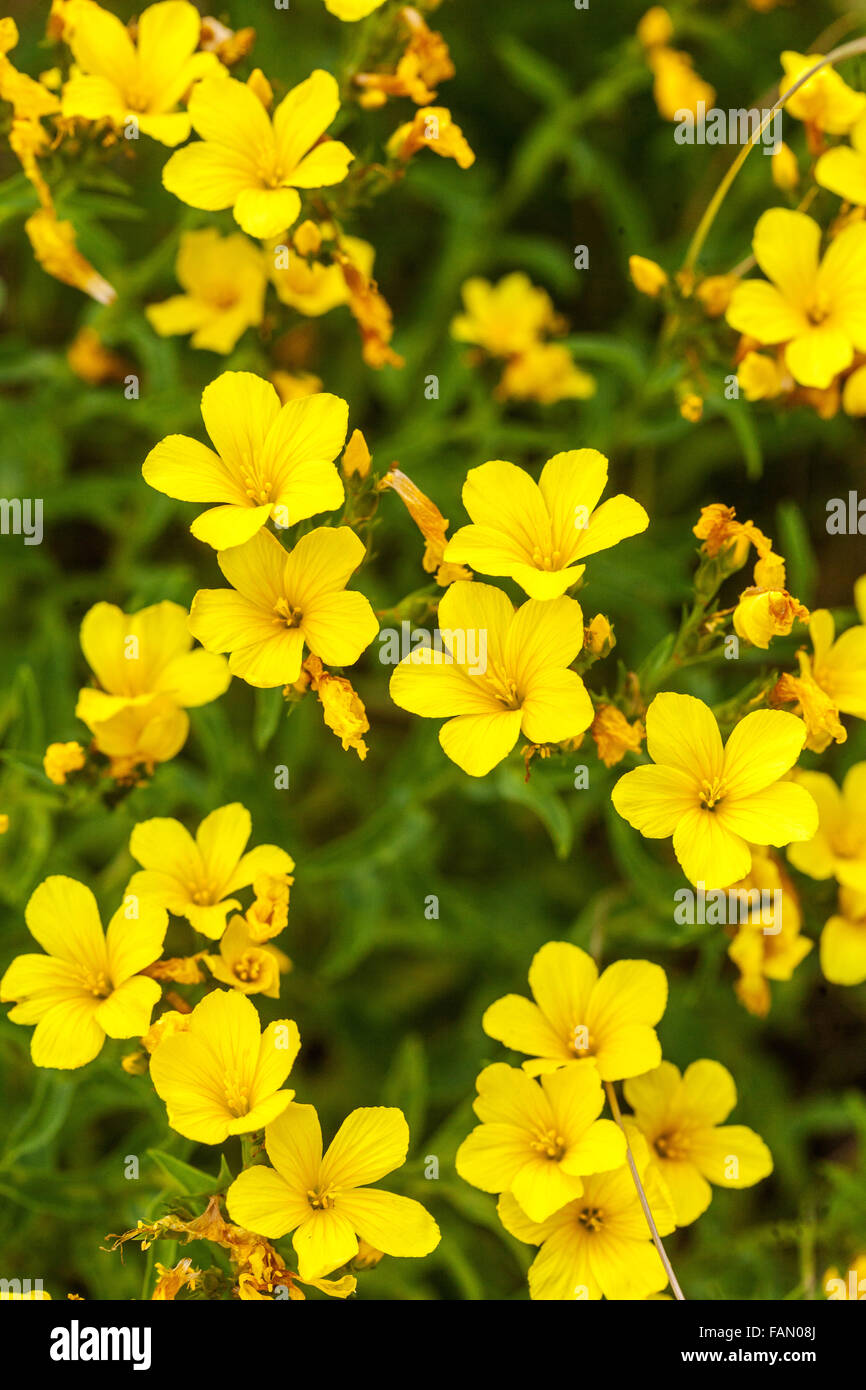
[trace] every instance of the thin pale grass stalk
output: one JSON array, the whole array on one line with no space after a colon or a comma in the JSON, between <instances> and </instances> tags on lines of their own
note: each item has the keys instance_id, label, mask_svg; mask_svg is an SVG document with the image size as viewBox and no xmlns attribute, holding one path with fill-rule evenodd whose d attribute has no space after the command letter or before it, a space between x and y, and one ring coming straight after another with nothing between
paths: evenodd
<instances>
[{"instance_id":1,"label":"thin pale grass stalk","mask_svg":"<svg viewBox=\"0 0 866 1390\"><path fill-rule=\"evenodd\" d=\"M627 1153L627 1160L643 1211L655 1246L666 1272L675 1297L678 1301L686 1301L656 1226L637 1168L631 1149L619 1106L614 1086L611 1082L605 1082L605 1088L614 1119L624 1134Z\"/></svg>"}]
</instances>

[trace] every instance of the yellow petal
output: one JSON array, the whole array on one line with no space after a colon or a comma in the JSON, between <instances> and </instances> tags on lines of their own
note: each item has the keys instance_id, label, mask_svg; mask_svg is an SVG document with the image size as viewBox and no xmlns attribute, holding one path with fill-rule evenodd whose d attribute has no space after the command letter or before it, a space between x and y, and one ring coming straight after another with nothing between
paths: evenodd
<instances>
[{"instance_id":1,"label":"yellow petal","mask_svg":"<svg viewBox=\"0 0 866 1390\"><path fill-rule=\"evenodd\" d=\"M822 971L826 979L833 983L843 985L857 985L866 980L866 926L860 922L853 922L839 914L828 919L821 934L820 943L820 959Z\"/></svg>"},{"instance_id":2,"label":"yellow petal","mask_svg":"<svg viewBox=\"0 0 866 1390\"><path fill-rule=\"evenodd\" d=\"M811 840L818 828L818 811L814 800L805 788L792 782L781 782L741 798L727 795L715 810L724 827L754 844L769 844L780 848L794 840Z\"/></svg>"},{"instance_id":3,"label":"yellow petal","mask_svg":"<svg viewBox=\"0 0 866 1390\"><path fill-rule=\"evenodd\" d=\"M292 1192L303 1196L318 1183L323 1150L321 1130L315 1108L311 1105L292 1103L279 1118L267 1127L265 1139L268 1156L275 1169L280 1173Z\"/></svg>"},{"instance_id":4,"label":"yellow petal","mask_svg":"<svg viewBox=\"0 0 866 1390\"><path fill-rule=\"evenodd\" d=\"M334 462L345 441L348 418L348 404L338 397L324 392L285 403L269 430L262 452L261 469L273 482L273 494L280 505L287 508L287 516L279 519L283 525L293 524L324 510L334 510L344 501L344 488Z\"/></svg>"},{"instance_id":5,"label":"yellow petal","mask_svg":"<svg viewBox=\"0 0 866 1390\"><path fill-rule=\"evenodd\" d=\"M149 485L171 497L189 502L217 502L247 506L249 500L240 485L237 476L215 452L197 441L182 435L172 435L165 438L150 451L142 467L142 475Z\"/></svg>"},{"instance_id":6,"label":"yellow petal","mask_svg":"<svg viewBox=\"0 0 866 1390\"><path fill-rule=\"evenodd\" d=\"M119 908L111 918L106 935L109 976L115 988L160 957L168 924L167 913L163 907L151 902L138 902L136 906L136 917L127 917L128 904ZM115 1036L103 1023L106 1031Z\"/></svg>"},{"instance_id":7,"label":"yellow petal","mask_svg":"<svg viewBox=\"0 0 866 1390\"><path fill-rule=\"evenodd\" d=\"M196 84L190 97L188 107L193 126L204 141L228 147L244 160L251 169L259 162L265 162L275 148L271 121L261 101L247 85L232 78L222 75L205 78Z\"/></svg>"},{"instance_id":8,"label":"yellow petal","mask_svg":"<svg viewBox=\"0 0 866 1390\"><path fill-rule=\"evenodd\" d=\"M249 811L240 803L235 802L212 811L201 823L196 834L196 843L201 856L208 882L217 885L227 884L231 879L251 834L251 819Z\"/></svg>"},{"instance_id":9,"label":"yellow petal","mask_svg":"<svg viewBox=\"0 0 866 1390\"><path fill-rule=\"evenodd\" d=\"M753 249L758 265L790 303L801 309L807 309L817 276L821 235L820 225L804 213L776 207L764 213L758 220L753 241Z\"/></svg>"},{"instance_id":10,"label":"yellow petal","mask_svg":"<svg viewBox=\"0 0 866 1390\"><path fill-rule=\"evenodd\" d=\"M656 696L651 703L646 715L647 751L654 762L685 773L696 781L714 781L721 774L723 758L721 737L715 717L705 702L688 695L665 692Z\"/></svg>"},{"instance_id":11,"label":"yellow petal","mask_svg":"<svg viewBox=\"0 0 866 1390\"><path fill-rule=\"evenodd\" d=\"M303 188L317 188L335 185L345 178L350 164L355 157L352 151L342 142L335 140L326 140L310 151L293 170L289 176L292 187Z\"/></svg>"},{"instance_id":12,"label":"yellow petal","mask_svg":"<svg viewBox=\"0 0 866 1390\"><path fill-rule=\"evenodd\" d=\"M209 703L220 696L227 688L231 679L226 662L222 658L198 649L175 658L169 663L158 678L156 684L158 690L170 696L173 701L184 707L196 707Z\"/></svg>"},{"instance_id":13,"label":"yellow petal","mask_svg":"<svg viewBox=\"0 0 866 1390\"><path fill-rule=\"evenodd\" d=\"M343 589L349 578L362 562L365 555L364 543L348 526L334 527L318 527L301 538L287 557L284 582L285 594L305 612L329 595Z\"/></svg>"},{"instance_id":14,"label":"yellow petal","mask_svg":"<svg viewBox=\"0 0 866 1390\"><path fill-rule=\"evenodd\" d=\"M282 1087L292 1068L301 1046L298 1027L294 1020L282 1019L271 1022L262 1033L250 1102L251 1112L267 1102L269 1098Z\"/></svg>"},{"instance_id":15,"label":"yellow petal","mask_svg":"<svg viewBox=\"0 0 866 1390\"><path fill-rule=\"evenodd\" d=\"M140 1037L150 1026L152 1010L161 998L161 988L155 980L140 975L124 981L104 1000L100 1001L95 1016L96 1023L111 1038L123 1038Z\"/></svg>"},{"instance_id":16,"label":"yellow petal","mask_svg":"<svg viewBox=\"0 0 866 1390\"><path fill-rule=\"evenodd\" d=\"M320 1179L325 1187L359 1187L376 1181L405 1162L409 1141L409 1129L401 1110L391 1107L363 1107L353 1111L344 1121L322 1160Z\"/></svg>"},{"instance_id":17,"label":"yellow petal","mask_svg":"<svg viewBox=\"0 0 866 1390\"><path fill-rule=\"evenodd\" d=\"M630 824L648 838L664 838L673 834L683 817L696 806L697 798L694 782L689 774L679 769L660 766L641 766L620 776L611 793L611 800L618 813Z\"/></svg>"},{"instance_id":18,"label":"yellow petal","mask_svg":"<svg viewBox=\"0 0 866 1390\"><path fill-rule=\"evenodd\" d=\"M137 75L137 55L126 27L114 14L94 4L79 8L70 41L70 46L77 65L86 73L98 74L126 87L132 84Z\"/></svg>"},{"instance_id":19,"label":"yellow petal","mask_svg":"<svg viewBox=\"0 0 866 1390\"><path fill-rule=\"evenodd\" d=\"M755 339L761 344L773 344L785 342L808 330L809 321L804 312L786 299L776 287L763 281L749 280L738 285L734 290L726 314L727 322L737 331Z\"/></svg>"},{"instance_id":20,"label":"yellow petal","mask_svg":"<svg viewBox=\"0 0 866 1390\"><path fill-rule=\"evenodd\" d=\"M168 818L154 818L140 823L133 828L129 845L131 855L143 868L157 870L162 874L171 876L184 886L191 885L200 871L200 858L193 838L178 821Z\"/></svg>"},{"instance_id":21,"label":"yellow petal","mask_svg":"<svg viewBox=\"0 0 866 1390\"><path fill-rule=\"evenodd\" d=\"M389 693L395 704L415 714L430 717L448 717L459 714L488 714L497 712L498 702L480 682L472 679L465 670L448 659L448 653L438 651L430 647L419 647L410 652L395 668L389 684Z\"/></svg>"},{"instance_id":22,"label":"yellow petal","mask_svg":"<svg viewBox=\"0 0 866 1390\"><path fill-rule=\"evenodd\" d=\"M86 1065L97 1056L103 1046L105 1033L94 1018L100 1001L95 997L78 997L55 1004L37 1024L31 1040L31 1056L35 1065L65 1070L77 1068Z\"/></svg>"},{"instance_id":23,"label":"yellow petal","mask_svg":"<svg viewBox=\"0 0 866 1390\"><path fill-rule=\"evenodd\" d=\"M421 1203L407 1197L366 1188L339 1195L337 1210L348 1218L358 1235L376 1249L388 1255L403 1257L419 1257L427 1255L440 1243L440 1233L437 1224Z\"/></svg>"},{"instance_id":24,"label":"yellow petal","mask_svg":"<svg viewBox=\"0 0 866 1390\"><path fill-rule=\"evenodd\" d=\"M745 1126L735 1125L703 1130L689 1138L689 1151L702 1174L712 1183L731 1188L742 1188L753 1185L773 1171L772 1157L766 1145L755 1132Z\"/></svg>"},{"instance_id":25,"label":"yellow petal","mask_svg":"<svg viewBox=\"0 0 866 1390\"><path fill-rule=\"evenodd\" d=\"M317 68L307 79L293 88L276 108L273 119L274 132L281 166L286 172L287 178L335 118L339 108L339 89L334 76Z\"/></svg>"},{"instance_id":26,"label":"yellow petal","mask_svg":"<svg viewBox=\"0 0 866 1390\"><path fill-rule=\"evenodd\" d=\"M298 1271L300 1279L305 1280L322 1277L351 1260L358 1252L358 1243L350 1221L334 1208L312 1211L298 1228L293 1237L293 1243L298 1259Z\"/></svg>"},{"instance_id":27,"label":"yellow petal","mask_svg":"<svg viewBox=\"0 0 866 1390\"><path fill-rule=\"evenodd\" d=\"M534 743L556 743L576 736L584 732L592 723L595 713L592 702L581 678L572 670L551 669L532 677L522 701L522 732Z\"/></svg>"},{"instance_id":28,"label":"yellow petal","mask_svg":"<svg viewBox=\"0 0 866 1390\"><path fill-rule=\"evenodd\" d=\"M525 603L516 611L509 625L504 651L504 663L507 670L518 682L519 687L530 689L535 679L556 667L568 667L582 650L584 633L582 611L578 602L563 596L544 602L532 599Z\"/></svg>"},{"instance_id":29,"label":"yellow petal","mask_svg":"<svg viewBox=\"0 0 866 1390\"><path fill-rule=\"evenodd\" d=\"M239 192L234 203L234 216L241 228L251 236L261 239L269 239L279 235L293 224L299 215L301 207L300 197L293 188L252 188L248 187Z\"/></svg>"},{"instance_id":30,"label":"yellow petal","mask_svg":"<svg viewBox=\"0 0 866 1390\"><path fill-rule=\"evenodd\" d=\"M188 205L204 210L216 211L234 207L243 191L255 187L256 173L244 155L226 146L202 142L194 142L174 152L163 168L162 181L166 189Z\"/></svg>"},{"instance_id":31,"label":"yellow petal","mask_svg":"<svg viewBox=\"0 0 866 1390\"><path fill-rule=\"evenodd\" d=\"M263 1166L255 1166L241 1172L228 1189L226 1199L229 1216L233 1222L245 1229L275 1240L287 1235L309 1217L310 1207L306 1195L294 1190L278 1172Z\"/></svg>"},{"instance_id":32,"label":"yellow petal","mask_svg":"<svg viewBox=\"0 0 866 1390\"><path fill-rule=\"evenodd\" d=\"M542 553L549 553L552 548L551 524L541 491L529 474L512 463L495 459L469 471L462 493L464 505L474 523L504 534L523 560L531 563L534 550L539 547Z\"/></svg>"},{"instance_id":33,"label":"yellow petal","mask_svg":"<svg viewBox=\"0 0 866 1390\"><path fill-rule=\"evenodd\" d=\"M725 827L718 816L701 806L687 811L678 824L673 837L674 851L686 877L694 884L702 882L708 890L727 887L748 874L751 866L751 852L745 841Z\"/></svg>"},{"instance_id":34,"label":"yellow petal","mask_svg":"<svg viewBox=\"0 0 866 1390\"><path fill-rule=\"evenodd\" d=\"M538 1006L526 998L516 995L507 995L490 1005L482 1017L482 1027L489 1036L502 1042L510 1049L545 1058L556 1058L564 1062L573 1060L574 1056Z\"/></svg>"},{"instance_id":35,"label":"yellow petal","mask_svg":"<svg viewBox=\"0 0 866 1390\"><path fill-rule=\"evenodd\" d=\"M832 327L815 327L797 337L785 350L785 362L792 375L801 385L822 389L828 387L836 375L847 368L853 360L853 350L850 339L845 334Z\"/></svg>"},{"instance_id":36,"label":"yellow petal","mask_svg":"<svg viewBox=\"0 0 866 1390\"><path fill-rule=\"evenodd\" d=\"M725 746L723 777L727 798L744 798L767 787L788 772L797 760L805 742L806 726L799 718L783 711L759 710L746 715L735 727Z\"/></svg>"},{"instance_id":37,"label":"yellow petal","mask_svg":"<svg viewBox=\"0 0 866 1390\"><path fill-rule=\"evenodd\" d=\"M613 546L623 539L633 536L647 529L649 522L648 514L638 502L623 494L619 494L606 501L593 512L586 526L578 530L578 543L572 558L582 558Z\"/></svg>"},{"instance_id":38,"label":"yellow petal","mask_svg":"<svg viewBox=\"0 0 866 1390\"><path fill-rule=\"evenodd\" d=\"M523 1128L508 1124L492 1122L478 1125L459 1146L455 1160L456 1171L463 1180L483 1191L494 1193L509 1191L523 1167L534 1154L529 1145L529 1137Z\"/></svg>"},{"instance_id":39,"label":"yellow petal","mask_svg":"<svg viewBox=\"0 0 866 1390\"><path fill-rule=\"evenodd\" d=\"M444 725L439 731L439 741L447 756L470 776L484 776L508 756L519 737L522 715L520 709L501 713L460 715Z\"/></svg>"},{"instance_id":40,"label":"yellow petal","mask_svg":"<svg viewBox=\"0 0 866 1390\"><path fill-rule=\"evenodd\" d=\"M827 151L818 159L814 173L815 181L822 187L835 193L849 202L866 206L866 158L849 147L840 145Z\"/></svg>"},{"instance_id":41,"label":"yellow petal","mask_svg":"<svg viewBox=\"0 0 866 1390\"><path fill-rule=\"evenodd\" d=\"M564 942L548 942L535 955L529 968L529 984L537 1004L557 1035L568 1042L573 1040L575 1024L584 1022L590 998L598 976L597 968L591 957L577 946Z\"/></svg>"},{"instance_id":42,"label":"yellow petal","mask_svg":"<svg viewBox=\"0 0 866 1390\"><path fill-rule=\"evenodd\" d=\"M105 941L95 897L88 887L70 878L56 875L45 879L31 895L25 910L25 919L30 933L48 954L97 974L106 973L108 960Z\"/></svg>"},{"instance_id":43,"label":"yellow petal","mask_svg":"<svg viewBox=\"0 0 866 1390\"><path fill-rule=\"evenodd\" d=\"M353 665L379 632L379 625L368 599L356 591L344 591L315 597L304 609L301 621L301 630L309 649L327 665L342 666Z\"/></svg>"}]
</instances>

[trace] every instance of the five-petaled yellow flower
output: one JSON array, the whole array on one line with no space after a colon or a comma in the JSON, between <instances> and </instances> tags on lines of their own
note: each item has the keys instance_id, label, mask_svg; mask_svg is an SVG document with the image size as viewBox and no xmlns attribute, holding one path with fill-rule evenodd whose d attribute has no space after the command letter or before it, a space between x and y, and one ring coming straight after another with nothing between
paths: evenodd
<instances>
[{"instance_id":1,"label":"five-petaled yellow flower","mask_svg":"<svg viewBox=\"0 0 866 1390\"><path fill-rule=\"evenodd\" d=\"M715 717L707 705L692 696L665 692L654 697L646 716L647 750L655 765L643 765L621 776L612 792L613 804L621 816L648 838L673 837L674 852L687 878L710 889L725 888L750 873L752 844L779 846L811 839L818 826L818 809L803 785L781 780L795 764L806 738L806 725L794 715L766 709L750 713L737 724L724 747Z\"/></svg>"},{"instance_id":2,"label":"five-petaled yellow flower","mask_svg":"<svg viewBox=\"0 0 866 1390\"><path fill-rule=\"evenodd\" d=\"M529 1219L511 1193L502 1194L496 1210L507 1231L523 1242L541 1246L529 1272L530 1297L534 1300L643 1300L667 1287L667 1274L651 1241L650 1232L630 1170L625 1166L585 1178L583 1194L540 1223ZM648 1147L639 1132L626 1120L629 1141L659 1235L664 1236L675 1230L673 1203L663 1181L650 1161Z\"/></svg>"},{"instance_id":3,"label":"five-petaled yellow flower","mask_svg":"<svg viewBox=\"0 0 866 1390\"><path fill-rule=\"evenodd\" d=\"M67 32L76 66L62 93L62 116L110 121L116 129L129 125L167 146L174 146L189 138L190 116L176 109L193 83L209 74L219 83L222 69L214 53L197 51L202 21L197 8L186 0L163 0L143 10L137 22L137 39L134 45L126 26L113 14L88 0L77 0L70 10Z\"/></svg>"},{"instance_id":4,"label":"five-petaled yellow flower","mask_svg":"<svg viewBox=\"0 0 866 1390\"><path fill-rule=\"evenodd\" d=\"M185 1137L201 1143L220 1144L230 1136L259 1130L280 1115L296 1093L282 1088L301 1046L296 1023L283 1019L270 1023L262 1033L259 1015L250 1000L236 991L214 991L200 1002L189 1017L187 1030L168 1033L158 1044L151 1058L150 1075L157 1092L166 1105L169 1125Z\"/></svg>"},{"instance_id":5,"label":"five-petaled yellow flower","mask_svg":"<svg viewBox=\"0 0 866 1390\"><path fill-rule=\"evenodd\" d=\"M728 1070L715 1061L701 1060L692 1063L682 1075L677 1067L667 1061L648 1074L625 1082L625 1096L635 1113L635 1121L649 1143L652 1155L672 1197L678 1227L692 1223L706 1210L712 1198L711 1184L733 1188L751 1187L774 1169L771 1154L759 1136L747 1126L723 1124L737 1102L736 1086Z\"/></svg>"},{"instance_id":6,"label":"five-petaled yellow flower","mask_svg":"<svg viewBox=\"0 0 866 1390\"><path fill-rule=\"evenodd\" d=\"M104 934L96 901L89 888L70 878L58 875L47 878L33 893L24 912L28 929L47 954L29 954L16 957L0 981L0 1001L16 1001L9 1015L11 1022L36 1025L30 1044L34 1065L60 1069L82 1068L100 1053L106 1036L121 1039L142 1035L149 1028L152 1009L160 998L160 987L154 980L138 974L160 956L168 921L166 912L156 904L140 904L132 917L129 902L116 910Z\"/></svg>"},{"instance_id":7,"label":"five-petaled yellow flower","mask_svg":"<svg viewBox=\"0 0 866 1390\"><path fill-rule=\"evenodd\" d=\"M344 487L334 462L345 441L348 417L347 402L329 393L316 393L282 404L272 383L249 372L224 372L203 390L201 406L202 416L214 450L185 435L170 435L154 447L142 465L143 478L154 488L180 500L217 503L191 523L192 535L219 550L241 545L260 530L272 516L283 529L318 512L338 508L344 499Z\"/></svg>"},{"instance_id":8,"label":"five-petaled yellow flower","mask_svg":"<svg viewBox=\"0 0 866 1390\"><path fill-rule=\"evenodd\" d=\"M804 387L828 388L836 375L850 366L856 352L866 351L866 317L861 308L866 292L866 226L862 222L849 225L836 236L820 259L821 227L803 212L773 208L762 215L757 224L753 242L754 257L768 280L745 280L733 292L726 317L731 327L765 345L786 344L783 358L793 378Z\"/></svg>"},{"instance_id":9,"label":"five-petaled yellow flower","mask_svg":"<svg viewBox=\"0 0 866 1390\"><path fill-rule=\"evenodd\" d=\"M245 544L218 554L219 567L233 589L200 590L193 600L189 627L208 650L230 652L229 669L259 689L295 683L300 675L304 645L327 665L352 666L378 633L378 623L367 598L344 587L365 556L364 544L349 527L321 528L310 531L288 553L272 533L261 531Z\"/></svg>"},{"instance_id":10,"label":"five-petaled yellow flower","mask_svg":"<svg viewBox=\"0 0 866 1390\"><path fill-rule=\"evenodd\" d=\"M162 336L191 334L191 347L229 354L247 327L262 323L267 277L265 260L260 250L240 233L223 238L213 227L182 233L175 271L184 293L146 307L145 314L156 332Z\"/></svg>"},{"instance_id":11,"label":"five-petaled yellow flower","mask_svg":"<svg viewBox=\"0 0 866 1390\"><path fill-rule=\"evenodd\" d=\"M360 1107L347 1116L323 1157L322 1132L314 1106L293 1104L266 1128L265 1144L272 1167L255 1166L244 1170L229 1188L226 1201L233 1222L273 1240L292 1233L301 1279L318 1278L347 1263L358 1253L358 1237L377 1250L392 1256L419 1257L429 1254L439 1243L439 1228L424 1207L416 1200L369 1187L405 1163L409 1142L409 1128L401 1111L390 1107Z\"/></svg>"},{"instance_id":12,"label":"five-petaled yellow flower","mask_svg":"<svg viewBox=\"0 0 866 1390\"><path fill-rule=\"evenodd\" d=\"M455 1162L459 1176L484 1191L495 1193L510 1192L525 1214L533 1221L542 1222L564 1205L583 1194L585 1176L614 1169L625 1161L626 1147L622 1129L612 1120L598 1118L604 1106L604 1090L596 1069L589 1062L543 1075L539 1082L518 1069L499 1062L486 1067L477 1079L478 1096L473 1106L481 1122L459 1146Z\"/></svg>"},{"instance_id":13,"label":"five-petaled yellow flower","mask_svg":"<svg viewBox=\"0 0 866 1390\"><path fill-rule=\"evenodd\" d=\"M277 236L295 222L302 206L298 189L314 189L341 183L354 156L342 142L320 138L339 112L339 94L336 79L326 71L318 70L289 92L270 117L257 94L248 86L230 77L207 78L197 84L189 100L189 113L193 128L203 138L172 154L163 171L164 186L188 205L209 211L232 208L236 222L251 236L264 239Z\"/></svg>"},{"instance_id":14,"label":"five-petaled yellow flower","mask_svg":"<svg viewBox=\"0 0 866 1390\"><path fill-rule=\"evenodd\" d=\"M587 953L569 942L548 942L534 956L528 974L534 1002L518 995L507 995L490 1005L481 1020L485 1032L514 1050L531 1055L522 1065L529 1074L540 1074L591 1057L602 1080L611 1081L640 1074L660 1064L661 1050L654 1028L662 1016L667 1000L667 980L662 967L647 961L623 960L613 963L600 976L596 964Z\"/></svg>"},{"instance_id":15,"label":"five-petaled yellow flower","mask_svg":"<svg viewBox=\"0 0 866 1390\"><path fill-rule=\"evenodd\" d=\"M261 876L291 874L295 863L286 851L275 845L261 845L245 853L252 827L249 811L239 803L231 803L210 813L200 824L194 839L179 821L168 818L154 818L135 825L130 838L130 853L143 868L128 881L127 893L187 918L195 929L211 939L219 939L225 929L228 913L239 911L241 905L232 895Z\"/></svg>"},{"instance_id":16,"label":"five-petaled yellow flower","mask_svg":"<svg viewBox=\"0 0 866 1390\"><path fill-rule=\"evenodd\" d=\"M445 547L445 562L464 563L485 574L512 577L532 599L556 599L577 582L586 568L580 561L646 529L649 519L642 505L621 493L597 505L607 482L608 460L595 449L561 452L546 463L537 484L526 471L507 461L491 461L469 471L461 496L474 524L459 529Z\"/></svg>"},{"instance_id":17,"label":"five-petaled yellow flower","mask_svg":"<svg viewBox=\"0 0 866 1390\"><path fill-rule=\"evenodd\" d=\"M593 721L593 705L581 679L569 666L583 647L583 619L579 603L565 596L546 602L529 600L516 611L503 591L477 582L457 581L449 587L438 606L439 645L416 647L397 665L390 682L390 696L399 707L423 716L449 718L438 734L446 755L471 776L484 776L510 753L522 732L533 743L556 743L583 733Z\"/></svg>"},{"instance_id":18,"label":"five-petaled yellow flower","mask_svg":"<svg viewBox=\"0 0 866 1390\"><path fill-rule=\"evenodd\" d=\"M798 781L812 797L817 805L819 818L814 835L801 844L790 845L787 859L800 871L819 881L835 877L840 885L866 893L866 762L860 762L849 769L843 781L841 791L827 773L808 771L798 772Z\"/></svg>"}]
</instances>

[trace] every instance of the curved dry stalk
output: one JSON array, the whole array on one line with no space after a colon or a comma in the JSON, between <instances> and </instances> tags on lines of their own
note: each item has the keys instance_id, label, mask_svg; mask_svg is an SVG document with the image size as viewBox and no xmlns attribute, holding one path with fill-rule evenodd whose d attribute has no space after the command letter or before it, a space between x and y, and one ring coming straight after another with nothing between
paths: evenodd
<instances>
[{"instance_id":1,"label":"curved dry stalk","mask_svg":"<svg viewBox=\"0 0 866 1390\"><path fill-rule=\"evenodd\" d=\"M655 1246L666 1272L675 1297L678 1301L686 1301L656 1226L637 1168L631 1149L619 1106L614 1086L607 1080L604 1084L614 1119L624 1134L627 1153L627 1160L645 1217Z\"/></svg>"},{"instance_id":2,"label":"curved dry stalk","mask_svg":"<svg viewBox=\"0 0 866 1390\"><path fill-rule=\"evenodd\" d=\"M688 247L682 269L693 268L726 195L745 162L753 145L758 142L777 112L787 103L793 94L821 69L849 57L866 52L866 37L839 46L823 57L809 69L779 97L766 114L753 140L747 141L726 173L706 209Z\"/></svg>"}]
</instances>

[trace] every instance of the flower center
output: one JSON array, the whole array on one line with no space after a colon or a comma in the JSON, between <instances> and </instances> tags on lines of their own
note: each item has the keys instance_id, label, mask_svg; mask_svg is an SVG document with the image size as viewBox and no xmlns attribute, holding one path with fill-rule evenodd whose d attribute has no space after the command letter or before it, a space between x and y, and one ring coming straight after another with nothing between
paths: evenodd
<instances>
[{"instance_id":1,"label":"flower center","mask_svg":"<svg viewBox=\"0 0 866 1390\"><path fill-rule=\"evenodd\" d=\"M726 789L719 777L712 780L704 779L701 784L700 795L701 805L708 810L713 810L726 794Z\"/></svg>"},{"instance_id":2,"label":"flower center","mask_svg":"<svg viewBox=\"0 0 866 1390\"><path fill-rule=\"evenodd\" d=\"M234 966L234 974L240 981L248 983L258 981L262 974L262 962L259 953L249 951L238 959Z\"/></svg>"},{"instance_id":3,"label":"flower center","mask_svg":"<svg viewBox=\"0 0 866 1390\"><path fill-rule=\"evenodd\" d=\"M487 683L495 697L499 701L508 709L512 710L519 709L521 704L516 681L510 677L504 667L488 664L486 675Z\"/></svg>"},{"instance_id":4,"label":"flower center","mask_svg":"<svg viewBox=\"0 0 866 1390\"><path fill-rule=\"evenodd\" d=\"M591 1055L594 1050L594 1040L585 1024L575 1024L569 1037L568 1044L570 1050L578 1057L585 1057Z\"/></svg>"},{"instance_id":5,"label":"flower center","mask_svg":"<svg viewBox=\"0 0 866 1390\"><path fill-rule=\"evenodd\" d=\"M312 1208L316 1210L327 1210L334 1206L337 1194L335 1190L327 1189L323 1191L308 1190L307 1194L308 1200Z\"/></svg>"},{"instance_id":6,"label":"flower center","mask_svg":"<svg viewBox=\"0 0 866 1390\"><path fill-rule=\"evenodd\" d=\"M250 1088L242 1074L237 1069L228 1069L225 1075L225 1088L224 1092L227 1105L232 1114L238 1117L248 1114L249 1109L249 1096Z\"/></svg>"},{"instance_id":7,"label":"flower center","mask_svg":"<svg viewBox=\"0 0 866 1390\"><path fill-rule=\"evenodd\" d=\"M290 604L288 599L281 597L277 602L274 608L277 623L292 628L300 627L303 616L302 610L298 607Z\"/></svg>"},{"instance_id":8,"label":"flower center","mask_svg":"<svg viewBox=\"0 0 866 1390\"><path fill-rule=\"evenodd\" d=\"M105 971L91 971L86 973L84 983L89 993L98 998L107 998L112 992L112 985Z\"/></svg>"},{"instance_id":9,"label":"flower center","mask_svg":"<svg viewBox=\"0 0 866 1390\"><path fill-rule=\"evenodd\" d=\"M585 1207L578 1214L578 1221L583 1226L586 1231L595 1233L601 1230L604 1219L603 1209L596 1207Z\"/></svg>"},{"instance_id":10,"label":"flower center","mask_svg":"<svg viewBox=\"0 0 866 1390\"><path fill-rule=\"evenodd\" d=\"M254 505L260 505L273 500L271 494L273 485L272 480L261 478L252 467L241 467L241 477L246 495Z\"/></svg>"},{"instance_id":11,"label":"flower center","mask_svg":"<svg viewBox=\"0 0 866 1390\"><path fill-rule=\"evenodd\" d=\"M538 1132L536 1138L531 1141L530 1147L543 1156L556 1161L561 1160L566 1152L566 1145L564 1140L554 1129Z\"/></svg>"},{"instance_id":12,"label":"flower center","mask_svg":"<svg viewBox=\"0 0 866 1390\"><path fill-rule=\"evenodd\" d=\"M661 1158L676 1161L684 1159L687 1155L687 1146L682 1136L674 1131L657 1136L654 1142L655 1151Z\"/></svg>"},{"instance_id":13,"label":"flower center","mask_svg":"<svg viewBox=\"0 0 866 1390\"><path fill-rule=\"evenodd\" d=\"M556 571L562 568L562 552L558 549L554 549L549 552L543 552L539 546L534 546L532 553L532 564L538 568L548 571Z\"/></svg>"}]
</instances>

